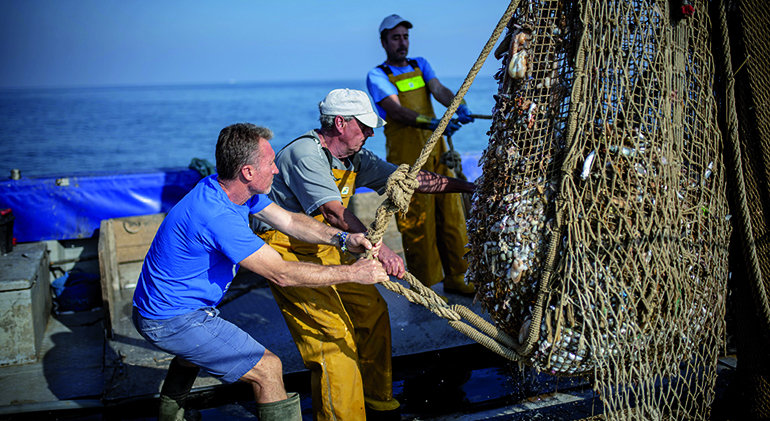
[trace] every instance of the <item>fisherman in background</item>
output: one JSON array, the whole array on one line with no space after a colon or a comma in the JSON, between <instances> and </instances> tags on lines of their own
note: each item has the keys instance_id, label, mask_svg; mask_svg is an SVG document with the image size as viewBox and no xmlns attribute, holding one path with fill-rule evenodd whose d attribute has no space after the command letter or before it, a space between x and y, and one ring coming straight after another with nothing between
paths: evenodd
<instances>
[{"instance_id":1,"label":"fisherman in background","mask_svg":"<svg viewBox=\"0 0 770 421\"><path fill-rule=\"evenodd\" d=\"M248 219L249 215L309 244L322 244L362 252L373 247L363 234L348 234L303 215L285 211L266 198L277 170L274 162L275 154L268 142L273 135L269 129L245 123L226 127L220 133L215 152L218 173L204 178L170 211L160 227L146 256L133 299L133 320L138 331L151 344L174 356L161 390L159 420L181 420L184 413L184 402L192 387L200 367L227 384L240 380L252 384L257 405L257 415L261 421L297 421L302 419L298 393L287 395L283 382L281 360L244 331L220 317L216 306L223 298L239 265L283 287L321 287L339 283L372 284L389 279L377 261L360 259L351 266L323 266L306 262L286 261L251 231Z\"/></svg>"},{"instance_id":2,"label":"fisherman in background","mask_svg":"<svg viewBox=\"0 0 770 421\"><path fill-rule=\"evenodd\" d=\"M385 18L379 28L381 43L387 55L386 61L369 72L367 76L368 89L376 105L379 115L388 122L384 129L386 140L387 161L394 164L414 164L439 122L434 113L431 101L431 95L443 105L449 106L454 97L453 93L440 83L429 63L422 57L408 58L410 22L394 14ZM428 288L443 280L444 292L470 295L474 293L474 287L465 283L464 277L468 264L463 258L468 241L461 194L435 196L416 194L412 197L407 216L396 214L397 224L401 235L408 270ZM443 137L433 149L422 169L454 178L454 172L441 162L440 158L448 149ZM450 136L464 124L475 121L464 100L457 110L457 119L451 120L444 133Z\"/></svg>"},{"instance_id":3,"label":"fisherman in background","mask_svg":"<svg viewBox=\"0 0 770 421\"><path fill-rule=\"evenodd\" d=\"M375 286L343 283L337 285L308 289L269 284L307 368L311 371L313 409L315 420L400 420L400 405L392 393L391 330L387 304ZM360 90L338 89L330 92L319 105L321 129L309 131L289 144L276 155L277 171L270 196L275 203L292 212L303 212L337 229L353 233L364 233L368 229L346 206L358 187L366 187L383 194L388 178L398 167L384 161L362 146L376 129L386 124L374 111L369 97ZM308 261L327 265L350 264L356 260L344 247L317 246L269 229L261 236L288 261ZM418 174L418 193L472 192L475 187L472 183L420 170ZM378 257L389 275L401 278L405 273L403 260L383 244Z\"/></svg>"}]
</instances>

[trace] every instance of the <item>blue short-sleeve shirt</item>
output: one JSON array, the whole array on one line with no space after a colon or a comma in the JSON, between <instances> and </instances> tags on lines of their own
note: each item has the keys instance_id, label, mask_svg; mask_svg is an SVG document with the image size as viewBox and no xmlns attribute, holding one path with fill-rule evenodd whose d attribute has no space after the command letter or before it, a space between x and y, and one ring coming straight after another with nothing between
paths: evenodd
<instances>
[{"instance_id":1,"label":"blue short-sleeve shirt","mask_svg":"<svg viewBox=\"0 0 770 421\"><path fill-rule=\"evenodd\" d=\"M133 298L133 304L146 319L165 319L179 315L207 306L216 306L222 299L238 269L238 263L264 246L263 240L254 234L249 226L248 216L261 211L272 202L264 195L256 195L240 206L230 201L214 174L201 180L168 214L161 225L146 256Z\"/></svg>"},{"instance_id":2,"label":"blue short-sleeve shirt","mask_svg":"<svg viewBox=\"0 0 770 421\"><path fill-rule=\"evenodd\" d=\"M398 94L398 89L390 81L387 74L380 67L375 67L367 74L367 88L375 103L377 111L381 118L385 119L387 114L385 110L380 107L379 103L385 98L389 96ZM421 57L414 58L423 74L423 78L426 84L431 80L437 78L436 74L426 59ZM408 65L404 67L396 67L383 63L384 65L388 66L395 76L405 73L413 71L412 65ZM406 60L413 60L409 58Z\"/></svg>"}]
</instances>

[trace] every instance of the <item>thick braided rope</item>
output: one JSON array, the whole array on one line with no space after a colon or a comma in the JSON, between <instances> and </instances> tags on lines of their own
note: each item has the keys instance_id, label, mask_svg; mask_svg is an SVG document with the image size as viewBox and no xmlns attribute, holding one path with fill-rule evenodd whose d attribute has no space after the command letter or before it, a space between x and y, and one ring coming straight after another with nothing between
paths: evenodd
<instances>
[{"instance_id":1,"label":"thick braided rope","mask_svg":"<svg viewBox=\"0 0 770 421\"><path fill-rule=\"evenodd\" d=\"M425 163L436 144L440 139L451 117L456 111L486 59L513 15L513 11L518 7L520 0L512 0L457 93L413 166L402 165L389 179L386 188L388 197L377 210L367 236L372 243L380 242L390 219L396 211L406 212L415 188L417 174ZM397 282L386 281L381 284L389 290L402 295L413 303L420 304L441 317L447 319L452 327L496 353L510 360L518 360L522 356L515 351L519 348L515 340L478 316L469 316L472 312L466 309L459 312L451 308L433 290L422 285L414 276L407 272L405 278L412 289L405 288ZM462 322L460 313L472 318L471 322L476 323L481 330L486 332L486 336ZM367 252L367 258L372 258L371 252Z\"/></svg>"},{"instance_id":2,"label":"thick braided rope","mask_svg":"<svg viewBox=\"0 0 770 421\"><path fill-rule=\"evenodd\" d=\"M403 296L409 301L423 306L435 314L447 320L450 326L499 355L509 360L516 361L523 357L517 352L520 347L517 341L485 320L474 313L468 308L458 304L450 306L431 289L422 285L414 276L407 272L404 279L410 284L411 288L407 288L396 282L387 281L382 283L385 288ZM470 324L463 322L464 317Z\"/></svg>"},{"instance_id":3,"label":"thick braided rope","mask_svg":"<svg viewBox=\"0 0 770 421\"><path fill-rule=\"evenodd\" d=\"M415 177L409 177L409 164L402 164L389 178L386 187L386 194L393 204L402 214L406 214L408 210L410 201L415 189L420 186Z\"/></svg>"},{"instance_id":4,"label":"thick braided rope","mask_svg":"<svg viewBox=\"0 0 770 421\"><path fill-rule=\"evenodd\" d=\"M738 216L741 233L744 239L743 248L749 267L754 295L764 315L764 320L770 327L770 303L768 299L768 294L765 288L756 250L745 185L744 174L738 129L738 118L735 103L734 90L735 80L731 60L731 52L727 27L727 20L725 7L725 2L720 2L719 9L719 29L722 40L723 64L726 77L725 97L726 121L728 125L726 138L729 144L728 151L731 155L733 163L733 173L736 178L736 191L739 203Z\"/></svg>"}]
</instances>

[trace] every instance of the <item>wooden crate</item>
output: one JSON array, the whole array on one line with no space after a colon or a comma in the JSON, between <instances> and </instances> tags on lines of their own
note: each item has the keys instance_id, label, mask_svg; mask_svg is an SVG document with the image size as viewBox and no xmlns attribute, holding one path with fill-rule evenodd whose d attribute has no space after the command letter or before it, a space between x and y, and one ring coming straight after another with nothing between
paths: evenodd
<instances>
[{"instance_id":1,"label":"wooden crate","mask_svg":"<svg viewBox=\"0 0 770 421\"><path fill-rule=\"evenodd\" d=\"M0 253L0 366L30 363L38 360L43 344L44 334L50 314L52 303L49 279L49 261L45 243L36 242L18 244L7 254Z\"/></svg>"},{"instance_id":2,"label":"wooden crate","mask_svg":"<svg viewBox=\"0 0 770 421\"><path fill-rule=\"evenodd\" d=\"M117 300L125 295L132 295L142 268L144 258L159 227L165 217L166 213L101 220L98 250L105 324L105 333L108 338L112 338L113 326L115 318Z\"/></svg>"}]
</instances>

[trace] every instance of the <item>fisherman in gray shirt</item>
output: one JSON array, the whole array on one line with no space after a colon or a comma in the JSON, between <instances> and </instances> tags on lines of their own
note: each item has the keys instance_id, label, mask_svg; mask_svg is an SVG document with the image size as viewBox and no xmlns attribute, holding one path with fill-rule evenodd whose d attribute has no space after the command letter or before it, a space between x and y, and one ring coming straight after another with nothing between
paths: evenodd
<instances>
[{"instance_id":1,"label":"fisherman in gray shirt","mask_svg":"<svg viewBox=\"0 0 770 421\"><path fill-rule=\"evenodd\" d=\"M367 419L400 419L400 404L392 395L391 334L387 304L374 285L343 284L314 288L279 287L271 283L270 287L306 366L311 372L313 406L315 419L361 420ZM319 105L321 129L310 131L293 141L276 155L277 171L269 198L286 210L304 213L341 230L340 243L344 243L345 232L356 233L366 232L367 228L346 206L357 187L367 187L383 194L388 178L398 167L384 161L362 146L384 122L373 110L369 97L360 90L338 89L329 93ZM260 235L288 261L307 261L328 265L352 263L356 259L346 249L305 243L274 230L268 230ZM418 175L419 187L414 191L424 193L473 192L473 183L422 171ZM389 275L401 278L405 273L404 260L383 244L379 252L379 260Z\"/></svg>"}]
</instances>

